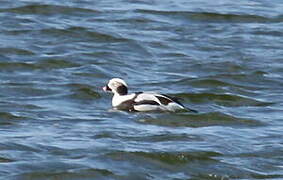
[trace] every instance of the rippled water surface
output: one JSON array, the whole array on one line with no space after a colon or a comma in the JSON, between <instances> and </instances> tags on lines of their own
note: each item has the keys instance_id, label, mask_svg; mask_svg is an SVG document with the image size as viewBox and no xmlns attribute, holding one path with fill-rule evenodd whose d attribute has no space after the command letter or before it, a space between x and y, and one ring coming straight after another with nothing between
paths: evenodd
<instances>
[{"instance_id":1,"label":"rippled water surface","mask_svg":"<svg viewBox=\"0 0 283 180\"><path fill-rule=\"evenodd\" d=\"M58 1L54 0L24 0L18 1L2 0L0 10L0 179L31 180L70 179L105 179L154 180L164 179L184 180L208 179L215 180L242 179L283 179L283 38L283 4L281 0L236 1L228 0L213 1L207 0L162 0L107 0L103 1L85 0ZM179 97L185 105L198 110L198 114L186 113L130 113L111 110L111 95L101 91L101 87L112 77L122 77L128 82L131 91L157 91Z\"/></svg>"}]
</instances>

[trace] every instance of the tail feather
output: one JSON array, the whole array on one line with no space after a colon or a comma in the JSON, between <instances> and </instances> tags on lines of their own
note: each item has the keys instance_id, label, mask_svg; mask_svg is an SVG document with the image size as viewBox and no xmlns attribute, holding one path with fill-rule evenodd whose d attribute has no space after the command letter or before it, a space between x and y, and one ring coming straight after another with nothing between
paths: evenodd
<instances>
[{"instance_id":1,"label":"tail feather","mask_svg":"<svg viewBox=\"0 0 283 180\"><path fill-rule=\"evenodd\" d=\"M185 109L189 111L194 113L198 113L198 111L196 110L185 107Z\"/></svg>"}]
</instances>

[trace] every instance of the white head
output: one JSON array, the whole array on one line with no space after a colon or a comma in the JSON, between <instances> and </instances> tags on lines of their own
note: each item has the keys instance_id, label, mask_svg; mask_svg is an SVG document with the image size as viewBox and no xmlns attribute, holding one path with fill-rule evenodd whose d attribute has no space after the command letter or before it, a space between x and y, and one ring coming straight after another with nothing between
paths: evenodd
<instances>
[{"instance_id":1,"label":"white head","mask_svg":"<svg viewBox=\"0 0 283 180\"><path fill-rule=\"evenodd\" d=\"M126 95L128 92L127 83L126 85L125 81L119 78L113 78L113 80L112 78L104 88L103 86L103 90L106 91L110 91L115 94L116 93L120 95Z\"/></svg>"}]
</instances>

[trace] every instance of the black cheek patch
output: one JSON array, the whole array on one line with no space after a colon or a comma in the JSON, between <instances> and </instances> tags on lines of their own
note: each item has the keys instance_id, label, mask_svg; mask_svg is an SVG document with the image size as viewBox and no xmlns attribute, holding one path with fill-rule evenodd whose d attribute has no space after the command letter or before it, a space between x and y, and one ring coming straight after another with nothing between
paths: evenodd
<instances>
[{"instance_id":1,"label":"black cheek patch","mask_svg":"<svg viewBox=\"0 0 283 180\"><path fill-rule=\"evenodd\" d=\"M128 90L126 86L122 85L118 87L117 88L117 93L120 95L126 95L128 92Z\"/></svg>"}]
</instances>

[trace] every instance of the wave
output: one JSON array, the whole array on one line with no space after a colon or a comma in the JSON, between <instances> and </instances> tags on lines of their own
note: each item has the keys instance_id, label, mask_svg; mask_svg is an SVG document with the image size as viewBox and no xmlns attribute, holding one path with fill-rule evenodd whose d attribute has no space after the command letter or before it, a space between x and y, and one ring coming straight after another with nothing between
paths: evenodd
<instances>
[{"instance_id":1,"label":"wave","mask_svg":"<svg viewBox=\"0 0 283 180\"><path fill-rule=\"evenodd\" d=\"M98 10L88 9L84 8L67 6L60 5L56 5L38 4L35 4L31 5L26 5L13 8L0 9L0 12L7 12L21 14L39 14L44 15L53 14L51 15L58 14L70 14L79 12L88 13L96 13L100 12Z\"/></svg>"},{"instance_id":2,"label":"wave","mask_svg":"<svg viewBox=\"0 0 283 180\"><path fill-rule=\"evenodd\" d=\"M71 89L71 95L70 93L69 98L76 99L87 100L91 100L96 99L101 97L101 95L97 92L93 90L95 88L89 85L79 84L68 84L64 86L66 86Z\"/></svg>"},{"instance_id":3,"label":"wave","mask_svg":"<svg viewBox=\"0 0 283 180\"><path fill-rule=\"evenodd\" d=\"M267 17L258 15L248 14L235 14L211 12L203 12L183 11L169 11L155 10L137 9L136 12L144 14L148 14L163 15L167 17L173 17L184 18L192 21L205 22L213 22L222 23L220 22L226 23L224 22L231 23L266 23L273 22L271 23L278 22L282 22L283 18L283 15L281 15L273 17Z\"/></svg>"},{"instance_id":4,"label":"wave","mask_svg":"<svg viewBox=\"0 0 283 180\"><path fill-rule=\"evenodd\" d=\"M173 95L184 99L187 99L194 103L198 103L200 104L214 102L214 103L222 106L233 107L252 106L268 106L273 104L274 103L256 100L251 98L238 95L230 94L225 94L205 93L198 93L194 94L182 93L181 93Z\"/></svg>"},{"instance_id":5,"label":"wave","mask_svg":"<svg viewBox=\"0 0 283 180\"><path fill-rule=\"evenodd\" d=\"M25 119L26 117L21 116L17 116L12 114L8 112L0 112L0 119L5 120L16 120ZM7 125L11 123L6 121L4 122L0 122L1 125Z\"/></svg>"},{"instance_id":6,"label":"wave","mask_svg":"<svg viewBox=\"0 0 283 180\"><path fill-rule=\"evenodd\" d=\"M244 118L240 118L218 112L210 112L210 113L188 114L189 113L177 114L162 115L153 116L149 116L141 118L140 118L136 121L143 124L148 124L161 126L178 127L197 127L218 126L260 126L264 124L256 120Z\"/></svg>"},{"instance_id":7,"label":"wave","mask_svg":"<svg viewBox=\"0 0 283 180\"><path fill-rule=\"evenodd\" d=\"M56 69L69 68L76 67L80 66L80 65L71 61L55 58L54 59L50 58L51 59L40 60L36 62L0 62L0 72L3 71L16 71L23 70L21 71L38 70L45 70Z\"/></svg>"},{"instance_id":8,"label":"wave","mask_svg":"<svg viewBox=\"0 0 283 180\"><path fill-rule=\"evenodd\" d=\"M110 157L114 159L118 158L133 159L138 159L139 157L146 158L144 159L145 161L152 160L159 161L166 164L170 165L179 164L184 164L192 162L194 160L202 160L215 162L219 161L213 158L215 157L223 155L217 152L206 151L190 152L138 152L140 151L135 152L118 151L110 153L106 154L107 157Z\"/></svg>"},{"instance_id":9,"label":"wave","mask_svg":"<svg viewBox=\"0 0 283 180\"><path fill-rule=\"evenodd\" d=\"M118 175L114 174L112 171L105 169L94 168L90 168L82 167L74 169L72 166L68 168L72 169L70 171L69 169L58 171L51 168L42 168L42 170L34 172L19 173L19 174L12 176L13 178L11 179L42 179L42 177L55 177L61 179L116 179ZM49 167L55 166L62 167L68 166L68 164L60 163L56 163L50 164L46 163L46 166Z\"/></svg>"},{"instance_id":10,"label":"wave","mask_svg":"<svg viewBox=\"0 0 283 180\"><path fill-rule=\"evenodd\" d=\"M35 55L35 53L29 50L19 48L9 47L9 48L7 47L5 48L0 48L0 54L2 55L7 54L11 54L16 55L14 54L18 55L27 56Z\"/></svg>"}]
</instances>

